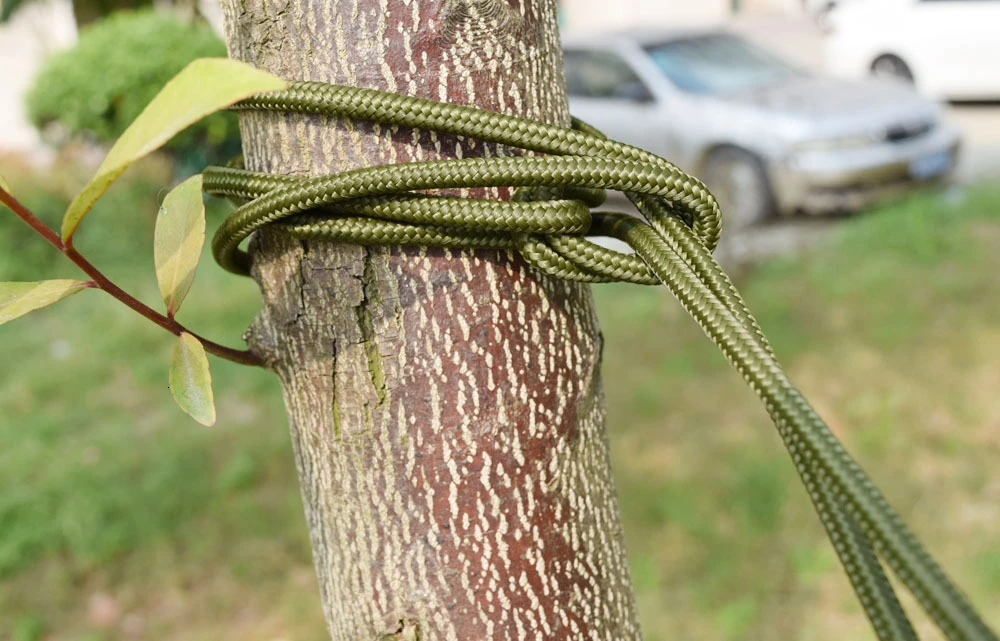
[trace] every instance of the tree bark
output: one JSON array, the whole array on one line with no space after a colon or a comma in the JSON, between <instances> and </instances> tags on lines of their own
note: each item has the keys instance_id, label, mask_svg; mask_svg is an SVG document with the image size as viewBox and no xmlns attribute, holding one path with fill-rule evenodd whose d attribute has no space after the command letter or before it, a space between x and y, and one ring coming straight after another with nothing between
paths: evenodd
<instances>
[{"instance_id":1,"label":"tree bark","mask_svg":"<svg viewBox=\"0 0 1000 641\"><path fill-rule=\"evenodd\" d=\"M580 639L636 640L639 635L608 451L599 371L601 340L589 288L536 274L518 256L496 251L452 251L407 247L380 249L296 241L265 230L252 243L254 274L262 288L263 310L247 334L252 349L265 356L282 381L320 588L330 632L336 641L396 638L421 640ZM479 107L565 125L568 121L554 0L222 0L230 55L285 77L375 88ZM241 115L246 161L250 169L304 176L384 163L517 153L477 141L326 117L254 113Z\"/></svg>"}]
</instances>

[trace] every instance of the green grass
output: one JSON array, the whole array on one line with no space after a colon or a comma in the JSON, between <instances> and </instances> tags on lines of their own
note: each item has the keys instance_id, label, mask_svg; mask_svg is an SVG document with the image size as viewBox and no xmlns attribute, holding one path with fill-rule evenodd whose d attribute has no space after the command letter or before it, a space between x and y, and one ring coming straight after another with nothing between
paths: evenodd
<instances>
[{"instance_id":1,"label":"green grass","mask_svg":"<svg viewBox=\"0 0 1000 641\"><path fill-rule=\"evenodd\" d=\"M212 366L220 419L215 428L201 428L171 405L166 378L173 338L104 295L90 291L0 328L0 568L0 640L12 628L15 639L150 638L233 638L226 625L238 612L258 602L263 612L281 611L280 621L260 625L260 635L296 633L295 638L323 638L312 566L278 382L264 372L213 359ZM170 174L153 162L134 172L88 218L77 245L145 303L161 308L154 278L151 250L153 220ZM226 276L205 255L196 285L178 318L199 331L235 346L260 303L254 283ZM76 275L72 266L6 214L0 227L0 246L19 248L0 259L0 281ZM68 200L53 184L35 188L27 180L26 201L50 223L57 221ZM94 612L93 600L111 594L120 611L109 630ZM222 206L210 202L210 227L220 222ZM22 247L35 264L17 262ZM9 176L13 189L19 190L18 176ZM126 634L128 621L139 633Z\"/></svg>"},{"instance_id":2,"label":"green grass","mask_svg":"<svg viewBox=\"0 0 1000 641\"><path fill-rule=\"evenodd\" d=\"M173 406L165 386L171 337L95 291L85 293L0 329L0 639L114 641L132 639L325 639L279 386L268 374L212 360L220 420L216 428L201 428ZM980 188L954 203L926 193L847 222L832 241L799 257L766 261L739 283L794 379L995 626L1000 622L1000 477L995 471L1000 455L1000 324L1000 188ZM871 639L780 442L755 398L664 290L617 285L594 288L606 339L604 374L614 466L646 640L677 639ZM150 250L153 217L170 173L153 160L134 171L88 219L78 243L106 270L149 304L158 304ZM235 345L260 303L254 284L224 274L205 258L181 319L204 334ZM0 281L75 275L72 267L0 212ZM78 177L68 168L42 179L3 168L14 189L51 222L57 220ZM210 206L210 227L220 219L218 203Z\"/></svg>"}]
</instances>

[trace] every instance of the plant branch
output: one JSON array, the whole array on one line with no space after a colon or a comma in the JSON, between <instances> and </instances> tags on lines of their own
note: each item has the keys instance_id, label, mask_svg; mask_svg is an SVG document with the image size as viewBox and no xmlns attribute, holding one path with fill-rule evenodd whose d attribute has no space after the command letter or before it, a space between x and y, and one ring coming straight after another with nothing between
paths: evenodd
<instances>
[{"instance_id":1,"label":"plant branch","mask_svg":"<svg viewBox=\"0 0 1000 641\"><path fill-rule=\"evenodd\" d=\"M59 235L49 227L2 187L0 187L0 200L30 227L38 233L57 249L61 252L65 252L65 247Z\"/></svg>"},{"instance_id":2,"label":"plant branch","mask_svg":"<svg viewBox=\"0 0 1000 641\"><path fill-rule=\"evenodd\" d=\"M95 287L104 291L139 314L175 335L179 336L182 332L190 334L199 340L207 352L224 359L246 365L263 366L262 360L250 351L233 349L208 340L189 330L172 318L158 312L143 303L114 283L73 247L71 241L63 242L59 235L4 189L0 186L0 201L9 208L23 221L57 249L93 280Z\"/></svg>"}]
</instances>

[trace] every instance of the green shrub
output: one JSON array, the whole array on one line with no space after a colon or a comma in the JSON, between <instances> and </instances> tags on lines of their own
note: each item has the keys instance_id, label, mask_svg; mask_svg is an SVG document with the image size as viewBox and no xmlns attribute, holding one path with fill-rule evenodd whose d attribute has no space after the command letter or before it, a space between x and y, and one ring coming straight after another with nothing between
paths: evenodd
<instances>
[{"instance_id":1,"label":"green shrub","mask_svg":"<svg viewBox=\"0 0 1000 641\"><path fill-rule=\"evenodd\" d=\"M171 15L146 9L116 13L82 30L78 42L71 48L51 56L37 75L27 97L28 116L37 127L42 128L51 123L60 123L71 137L89 133L99 142L111 142L119 136L166 83L192 60L202 57L219 57L227 55L224 44L205 22L185 22ZM175 137L168 146L184 165L200 165L208 161L217 161L239 152L238 126L234 114L223 113L210 116Z\"/></svg>"}]
</instances>

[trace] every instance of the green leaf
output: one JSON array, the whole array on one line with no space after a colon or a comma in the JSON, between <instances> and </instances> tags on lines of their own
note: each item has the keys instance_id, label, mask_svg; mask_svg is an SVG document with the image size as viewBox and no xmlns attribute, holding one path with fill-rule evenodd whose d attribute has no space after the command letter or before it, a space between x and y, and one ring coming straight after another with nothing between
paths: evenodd
<instances>
[{"instance_id":1,"label":"green leaf","mask_svg":"<svg viewBox=\"0 0 1000 641\"><path fill-rule=\"evenodd\" d=\"M15 319L27 313L49 305L74 294L84 289L92 286L92 282L66 279L34 282L0 282L0 325Z\"/></svg>"},{"instance_id":2,"label":"green leaf","mask_svg":"<svg viewBox=\"0 0 1000 641\"><path fill-rule=\"evenodd\" d=\"M190 334L183 332L180 336L173 350L169 376L169 385L173 396L177 404L197 421L207 426L214 425L216 418L209 365L205 351L199 340Z\"/></svg>"},{"instance_id":3,"label":"green leaf","mask_svg":"<svg viewBox=\"0 0 1000 641\"><path fill-rule=\"evenodd\" d=\"M176 313L192 285L205 238L205 210L202 195L202 176L199 174L185 181L176 187L166 196L158 214L154 236L154 260L159 288L170 318Z\"/></svg>"},{"instance_id":4,"label":"green leaf","mask_svg":"<svg viewBox=\"0 0 1000 641\"><path fill-rule=\"evenodd\" d=\"M62 236L64 241L70 240L83 217L106 190L131 164L154 151L183 129L202 118L253 94L283 89L288 85L280 78L237 61L221 58L204 58L192 62L167 84L116 142L98 169L94 177L74 199L67 210L62 223Z\"/></svg>"}]
</instances>

